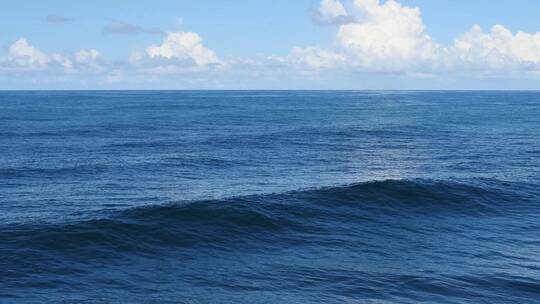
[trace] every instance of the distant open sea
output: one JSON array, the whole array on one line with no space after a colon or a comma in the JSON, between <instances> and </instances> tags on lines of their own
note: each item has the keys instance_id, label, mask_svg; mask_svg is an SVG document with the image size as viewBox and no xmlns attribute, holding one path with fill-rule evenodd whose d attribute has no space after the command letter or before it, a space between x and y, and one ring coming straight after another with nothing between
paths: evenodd
<instances>
[{"instance_id":1,"label":"distant open sea","mask_svg":"<svg viewBox=\"0 0 540 304\"><path fill-rule=\"evenodd\" d=\"M540 92L440 91L0 91L0 303L490 303L540 303Z\"/></svg>"}]
</instances>

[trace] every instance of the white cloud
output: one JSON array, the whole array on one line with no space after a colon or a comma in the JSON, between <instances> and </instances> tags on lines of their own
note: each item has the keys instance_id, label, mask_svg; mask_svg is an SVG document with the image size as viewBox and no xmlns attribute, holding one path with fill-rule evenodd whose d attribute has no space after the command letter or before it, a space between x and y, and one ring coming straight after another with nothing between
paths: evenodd
<instances>
[{"instance_id":1,"label":"white cloud","mask_svg":"<svg viewBox=\"0 0 540 304\"><path fill-rule=\"evenodd\" d=\"M345 8L342 3L338 0L322 0L319 7L317 11L317 16L320 21L328 23L336 23L345 20L348 14Z\"/></svg>"},{"instance_id":2,"label":"white cloud","mask_svg":"<svg viewBox=\"0 0 540 304\"><path fill-rule=\"evenodd\" d=\"M57 53L47 54L32 45L24 38L20 38L10 46L9 45L7 56L0 59L0 68L10 71L24 71L45 70L51 68L62 68L65 72L73 70L73 63L69 58Z\"/></svg>"},{"instance_id":3,"label":"white cloud","mask_svg":"<svg viewBox=\"0 0 540 304\"><path fill-rule=\"evenodd\" d=\"M57 53L45 53L32 45L24 38L20 38L11 45L8 49L6 57L0 57L0 71L30 72L33 71L43 71L69 73L79 72L84 70L89 71L89 67L93 72L100 71L105 67L98 66L98 60L101 55L97 50L93 49L85 50L81 50L75 53L71 56Z\"/></svg>"},{"instance_id":4,"label":"white cloud","mask_svg":"<svg viewBox=\"0 0 540 304\"><path fill-rule=\"evenodd\" d=\"M23 68L46 68L51 60L47 55L33 46L29 44L25 38L19 38L16 42L12 44L9 48L7 59L8 64L11 65Z\"/></svg>"},{"instance_id":5,"label":"white cloud","mask_svg":"<svg viewBox=\"0 0 540 304\"><path fill-rule=\"evenodd\" d=\"M88 65L94 65L96 64L96 60L100 57L101 54L97 50L93 49L89 49L89 50L82 49L75 53L75 61L78 63Z\"/></svg>"},{"instance_id":6,"label":"white cloud","mask_svg":"<svg viewBox=\"0 0 540 304\"><path fill-rule=\"evenodd\" d=\"M107 68L112 68L112 66L102 59L101 53L95 49L82 49L74 53L73 57L76 64L75 68L77 72L82 73L90 73L94 74L104 72L106 72Z\"/></svg>"},{"instance_id":7,"label":"white cloud","mask_svg":"<svg viewBox=\"0 0 540 304\"><path fill-rule=\"evenodd\" d=\"M339 46L343 48L349 55L352 64L372 69L383 70L398 70L421 65L429 65L436 64L444 50L434 42L426 32L421 16L420 9L403 6L394 0L390 0L382 4L377 0L354 0L354 7L358 10L359 15L354 22L341 25L338 31L336 39Z\"/></svg>"},{"instance_id":8,"label":"white cloud","mask_svg":"<svg viewBox=\"0 0 540 304\"><path fill-rule=\"evenodd\" d=\"M179 31L181 32L168 32L161 44L148 46L144 51L138 50L133 51L127 59L125 68L130 70L130 75L143 75L153 77L197 73L210 71L215 72L225 69L230 66L230 62L220 60L214 51L204 46L202 38L196 33Z\"/></svg>"},{"instance_id":9,"label":"white cloud","mask_svg":"<svg viewBox=\"0 0 540 304\"><path fill-rule=\"evenodd\" d=\"M348 15L348 21L339 26L336 36L336 50L327 51L337 56L341 53L347 66L366 71L402 72L408 75L426 74L433 75L441 71L477 70L481 71L506 70L522 70L531 71L540 69L540 33L513 32L501 25L494 25L489 32L485 32L477 25L456 39L454 44L446 47L435 42L428 34L422 19L420 9L405 6L395 0L350 0L353 10ZM347 13L342 3L327 0L321 0L319 14L328 20ZM313 66L330 67L330 63L318 65L314 55L305 54Z\"/></svg>"},{"instance_id":10,"label":"white cloud","mask_svg":"<svg viewBox=\"0 0 540 304\"><path fill-rule=\"evenodd\" d=\"M346 57L342 54L337 53L327 50L322 49L318 47L309 47L303 48L295 47L291 52L287 59L288 62L299 65L304 65L316 69L333 68L338 66L346 61Z\"/></svg>"},{"instance_id":11,"label":"white cloud","mask_svg":"<svg viewBox=\"0 0 540 304\"><path fill-rule=\"evenodd\" d=\"M161 45L152 45L146 49L146 53L150 58L163 59L175 59L183 61L187 60L191 60L198 66L203 66L220 63L220 61L214 51L205 47L202 42L202 38L198 34L191 32L169 32Z\"/></svg>"},{"instance_id":12,"label":"white cloud","mask_svg":"<svg viewBox=\"0 0 540 304\"><path fill-rule=\"evenodd\" d=\"M60 54L54 53L50 55L51 60L56 63L63 67L65 71L71 71L73 68L73 64L71 60Z\"/></svg>"},{"instance_id":13,"label":"white cloud","mask_svg":"<svg viewBox=\"0 0 540 304\"><path fill-rule=\"evenodd\" d=\"M380 79L396 76L426 81L430 79L452 77L487 79L486 76L538 77L540 69L540 33L513 32L501 25L497 25L486 31L475 25L451 44L441 45L434 41L428 33L419 8L408 7L395 0L321 0L320 5L315 11L318 21L333 25L335 32L334 44L329 46L314 46L294 47L287 55L275 56L261 54L240 58L219 58L215 51L207 47L199 34L178 29L165 35L161 42L134 51L122 61L109 62L95 48L83 49L68 55L41 51L22 37L6 49L8 53L0 55L0 71L38 71L35 75L44 75L43 71L51 71L46 77L70 73L82 78L87 77L99 78L104 83L127 83L137 78L143 83L151 79L157 83L164 79L202 79L228 82L231 74L243 80L262 79L269 82L276 80L276 86L295 78L301 83L306 75L329 79L354 80L351 75L379 75ZM108 31L118 33L141 33L147 30L139 26L117 22L112 22ZM332 69L336 69L337 73L330 73Z\"/></svg>"},{"instance_id":14,"label":"white cloud","mask_svg":"<svg viewBox=\"0 0 540 304\"><path fill-rule=\"evenodd\" d=\"M474 25L469 31L465 33L455 41L455 53L463 65L477 68L500 69L508 68L511 69L538 69L540 66L540 32L532 34L521 32L514 34L502 25L496 25L492 27L490 32L484 32L479 25Z\"/></svg>"}]
</instances>

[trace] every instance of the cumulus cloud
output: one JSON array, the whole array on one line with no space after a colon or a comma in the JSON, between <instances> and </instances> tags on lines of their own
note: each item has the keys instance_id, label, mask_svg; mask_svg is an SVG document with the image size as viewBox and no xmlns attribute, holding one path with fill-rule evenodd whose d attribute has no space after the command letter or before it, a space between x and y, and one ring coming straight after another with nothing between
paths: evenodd
<instances>
[{"instance_id":1,"label":"cumulus cloud","mask_svg":"<svg viewBox=\"0 0 540 304\"><path fill-rule=\"evenodd\" d=\"M36 71L54 70L68 73L72 73L82 69L93 68L98 68L97 60L101 55L96 49L80 50L71 56L57 53L45 53L31 44L24 38L20 38L9 46L7 54L4 58L0 57L0 70L23 72Z\"/></svg>"},{"instance_id":2,"label":"cumulus cloud","mask_svg":"<svg viewBox=\"0 0 540 304\"><path fill-rule=\"evenodd\" d=\"M167 75L189 75L222 71L230 66L231 62L221 60L214 51L204 45L201 36L196 33L179 31L180 32L168 32L160 44L153 44L141 50L134 50L125 60L123 70L129 71L128 75L140 77L144 76L148 79L154 79L160 77L167 77Z\"/></svg>"},{"instance_id":3,"label":"cumulus cloud","mask_svg":"<svg viewBox=\"0 0 540 304\"><path fill-rule=\"evenodd\" d=\"M185 61L192 61L197 66L204 66L221 63L219 59L214 51L204 46L202 42L202 38L197 34L192 32L169 32L161 45L152 45L146 48L146 53L150 58Z\"/></svg>"},{"instance_id":4,"label":"cumulus cloud","mask_svg":"<svg viewBox=\"0 0 540 304\"><path fill-rule=\"evenodd\" d=\"M290 54L286 59L290 63L298 65L302 65L317 69L333 68L338 66L346 61L346 57L342 54L319 48L320 47L311 47L301 48L297 47L292 50Z\"/></svg>"},{"instance_id":5,"label":"cumulus cloud","mask_svg":"<svg viewBox=\"0 0 540 304\"><path fill-rule=\"evenodd\" d=\"M52 67L59 67L70 71L73 67L72 61L68 58L58 53L47 54L33 46L24 38L20 38L9 47L8 54L6 58L2 60L2 66L11 70L23 71L27 70L43 70Z\"/></svg>"},{"instance_id":6,"label":"cumulus cloud","mask_svg":"<svg viewBox=\"0 0 540 304\"><path fill-rule=\"evenodd\" d=\"M340 0L321 0L317 15L320 21L338 25L334 48L326 50L319 48L294 48L289 56L316 69L335 67L345 63L347 67L372 71L384 71L391 72L413 70L429 70L442 65L448 61L448 50L434 42L427 32L421 17L420 9L407 7L394 0L389 0L382 3L378 0L352 0L348 2L349 12Z\"/></svg>"},{"instance_id":7,"label":"cumulus cloud","mask_svg":"<svg viewBox=\"0 0 540 304\"><path fill-rule=\"evenodd\" d=\"M342 23L348 21L348 14L345 8L342 3L338 0L322 0L318 9L315 15L315 20L319 22L326 23Z\"/></svg>"},{"instance_id":8,"label":"cumulus cloud","mask_svg":"<svg viewBox=\"0 0 540 304\"><path fill-rule=\"evenodd\" d=\"M60 65L64 70L65 71L69 72L70 70L71 72L74 67L72 61L72 60L60 54L54 53L50 55L51 61Z\"/></svg>"},{"instance_id":9,"label":"cumulus cloud","mask_svg":"<svg viewBox=\"0 0 540 304\"><path fill-rule=\"evenodd\" d=\"M100 55L99 51L98 51L94 49L86 50L82 49L75 53L75 58L76 62L83 64L95 64L97 59Z\"/></svg>"},{"instance_id":10,"label":"cumulus cloud","mask_svg":"<svg viewBox=\"0 0 540 304\"><path fill-rule=\"evenodd\" d=\"M470 69L491 71L511 69L515 70L538 71L540 67L540 33L513 32L501 25L494 25L489 32L485 32L477 25L456 39L453 45L444 46L437 43L430 37L423 22L420 9L405 6L395 0L349 0L350 11L348 12L343 4L337 0L321 0L318 12L319 18L333 24L336 19L347 17L347 22L340 23L335 37L335 49L323 50L319 48L295 48L289 56L316 69L336 67L340 64L365 71L402 72L408 75L436 75L437 72Z\"/></svg>"},{"instance_id":11,"label":"cumulus cloud","mask_svg":"<svg viewBox=\"0 0 540 304\"><path fill-rule=\"evenodd\" d=\"M104 33L111 34L127 35L142 34L161 34L162 32L159 28L145 28L139 25L136 25L120 21L111 21L103 29Z\"/></svg>"},{"instance_id":12,"label":"cumulus cloud","mask_svg":"<svg viewBox=\"0 0 540 304\"><path fill-rule=\"evenodd\" d=\"M23 37L9 46L5 55L0 55L0 71L42 71L47 69L61 73L76 73L100 77L104 82L111 83L125 82L138 77L144 80L175 79L183 76L187 79L195 75L211 78L234 74L243 75L249 79L264 76L266 80L310 76L317 76L362 74L367 75L397 75L413 79L432 79L440 76L457 75L461 77L465 75L524 75L538 77L540 69L540 33L513 32L502 25L496 25L487 31L474 24L470 30L456 38L453 44L444 45L437 43L428 33L419 8L408 7L395 0L322 0L316 11L317 19L335 30L334 44L326 46L301 46L292 48L288 55L270 56L262 54L240 58L219 58L215 51L205 45L201 36L195 32L177 31L165 33L162 41L131 52L123 61L108 62L97 49L87 48L68 55L44 52L31 44ZM153 33L151 29L119 21L112 21L105 26L104 31L110 34L130 34ZM58 18L50 18L52 22L65 22ZM340 73L330 73L333 68Z\"/></svg>"},{"instance_id":13,"label":"cumulus cloud","mask_svg":"<svg viewBox=\"0 0 540 304\"><path fill-rule=\"evenodd\" d=\"M204 45L202 39L198 34L190 32L169 32L160 44L151 45L144 49L134 51L125 61L109 62L103 58L101 53L95 49L82 49L74 53L65 55L56 53L47 53L30 44L25 38L21 38L12 44L5 55L0 54L0 72L8 72L27 73L33 71L42 71L39 73L58 74L76 74L81 76L96 77L101 74L103 83L114 83L121 82L127 79L127 75L134 77L150 76L154 78L168 75L191 75L192 73L217 72L227 68L230 63L220 60L215 52Z\"/></svg>"},{"instance_id":14,"label":"cumulus cloud","mask_svg":"<svg viewBox=\"0 0 540 304\"><path fill-rule=\"evenodd\" d=\"M484 32L479 25L474 25L471 29L456 40L454 45L456 54L462 64L476 68L503 69L538 69L540 66L540 32L532 34L523 32L518 32L514 34L508 29L501 25L494 25L489 32Z\"/></svg>"},{"instance_id":15,"label":"cumulus cloud","mask_svg":"<svg viewBox=\"0 0 540 304\"><path fill-rule=\"evenodd\" d=\"M354 22L341 25L338 31L336 39L338 45L348 53L352 64L374 69L389 70L403 69L409 67L436 63L444 51L427 33L421 17L420 9L406 7L393 0L389 0L382 4L377 0L354 0L354 6L360 14Z\"/></svg>"},{"instance_id":16,"label":"cumulus cloud","mask_svg":"<svg viewBox=\"0 0 540 304\"><path fill-rule=\"evenodd\" d=\"M47 67L51 60L46 54L28 43L28 41L24 38L20 38L10 46L8 51L8 55L5 61L8 65L17 67L38 69Z\"/></svg>"}]
</instances>

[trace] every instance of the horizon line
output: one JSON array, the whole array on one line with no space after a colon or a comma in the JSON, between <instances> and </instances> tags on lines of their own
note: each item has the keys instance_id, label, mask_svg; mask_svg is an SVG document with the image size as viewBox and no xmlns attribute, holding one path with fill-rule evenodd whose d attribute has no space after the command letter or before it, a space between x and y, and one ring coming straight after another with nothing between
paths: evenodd
<instances>
[{"instance_id":1,"label":"horizon line","mask_svg":"<svg viewBox=\"0 0 540 304\"><path fill-rule=\"evenodd\" d=\"M150 92L167 91L171 92L216 91L216 92L223 91L249 92L258 91L292 91L337 92L364 92L368 91L379 92L383 91L398 92L416 91L417 92L540 92L540 89L0 89L0 92L86 92L94 91L97 92L115 92L113 91L122 92L129 92L146 91Z\"/></svg>"}]
</instances>

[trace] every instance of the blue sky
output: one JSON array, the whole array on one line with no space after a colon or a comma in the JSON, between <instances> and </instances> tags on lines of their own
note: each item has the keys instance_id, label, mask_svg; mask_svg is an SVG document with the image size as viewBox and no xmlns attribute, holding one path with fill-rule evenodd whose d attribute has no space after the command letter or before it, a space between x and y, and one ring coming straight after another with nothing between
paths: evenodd
<instances>
[{"instance_id":1,"label":"blue sky","mask_svg":"<svg viewBox=\"0 0 540 304\"><path fill-rule=\"evenodd\" d=\"M235 89L494 89L540 89L540 36L539 1L527 0L508 1L392 0L303 0L287 1L225 0L221 1L197 0L171 1L38 1L21 0L4 2L0 15L0 89Z\"/></svg>"}]
</instances>

